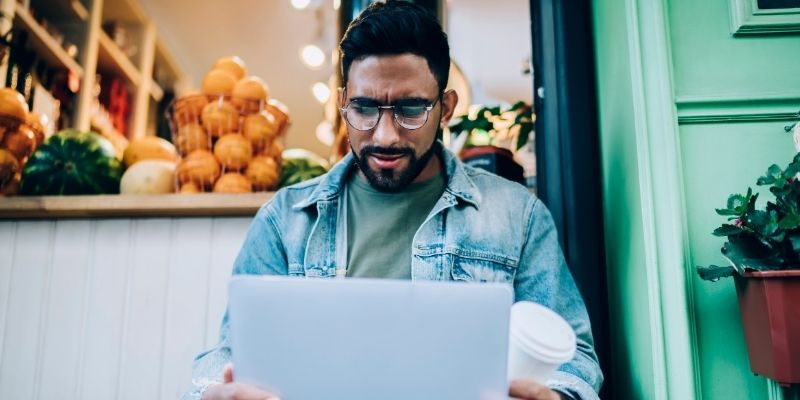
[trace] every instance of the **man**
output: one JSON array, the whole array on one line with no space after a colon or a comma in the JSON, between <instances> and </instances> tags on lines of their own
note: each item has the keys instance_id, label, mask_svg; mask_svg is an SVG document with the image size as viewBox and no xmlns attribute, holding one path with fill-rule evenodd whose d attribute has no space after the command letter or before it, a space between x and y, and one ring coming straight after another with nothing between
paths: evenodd
<instances>
[{"instance_id":1,"label":"man","mask_svg":"<svg viewBox=\"0 0 800 400\"><path fill-rule=\"evenodd\" d=\"M458 100L456 92L446 91L450 58L448 40L434 16L414 5L401 1L373 4L351 24L340 45L343 85L338 94L342 117L347 123L351 153L322 177L281 190L258 211L234 267L233 274L266 274L317 277L377 277L382 278L506 282L513 285L516 300L531 300L557 311L572 325L578 336L578 350L574 359L560 368L549 382L513 381L510 388L510 396L526 399L595 399L603 378L593 348L590 326L585 306L561 255L552 218L543 204L525 188L484 171L468 167L440 145L436 136L449 120ZM270 399L270 394L232 380L227 317L222 322L220 345L195 359L193 396L205 399Z\"/></svg>"}]
</instances>

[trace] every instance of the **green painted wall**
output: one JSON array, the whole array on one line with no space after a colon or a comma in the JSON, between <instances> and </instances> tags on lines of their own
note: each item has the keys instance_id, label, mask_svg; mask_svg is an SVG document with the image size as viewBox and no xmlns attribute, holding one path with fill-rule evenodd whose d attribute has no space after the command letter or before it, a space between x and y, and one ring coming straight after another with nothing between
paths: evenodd
<instances>
[{"instance_id":1,"label":"green painted wall","mask_svg":"<svg viewBox=\"0 0 800 400\"><path fill-rule=\"evenodd\" d=\"M771 163L786 164L794 153L791 137L782 130L800 105L800 34L732 36L729 9L737 0L596 0L593 5L600 117L603 184L614 362L606 368L614 371L617 397L631 399L779 399L784 395L774 385L750 372L732 280L713 283L698 280L693 266L724 263L718 251L724 241L709 234L722 220L713 213L732 192L747 190Z\"/></svg>"}]
</instances>

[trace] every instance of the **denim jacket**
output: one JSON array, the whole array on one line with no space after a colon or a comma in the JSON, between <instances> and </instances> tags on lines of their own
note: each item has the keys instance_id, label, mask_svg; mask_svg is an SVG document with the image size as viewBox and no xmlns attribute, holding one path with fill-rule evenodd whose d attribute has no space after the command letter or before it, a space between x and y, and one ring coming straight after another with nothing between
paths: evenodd
<instances>
[{"instance_id":1,"label":"denim jacket","mask_svg":"<svg viewBox=\"0 0 800 400\"><path fill-rule=\"evenodd\" d=\"M556 311L571 324L577 335L577 351L573 360L561 366L548 383L550 387L578 399L596 399L603 378L593 346L590 324L585 305L563 258L552 217L544 205L524 187L482 170L464 165L451 152L442 149L440 153L446 172L446 189L412 239L412 280L448 280L470 282L506 282L514 286L515 301L527 300L542 304ZM353 170L354 158L349 154L324 176L279 190L272 200L261 207L254 219L233 268L233 274L267 274L330 278L343 275L346 263L347 233L344 225L346 208L342 199L347 175ZM198 398L206 386L221 381L222 368L230 360L227 314L222 322L219 345L197 356L193 368L193 389L184 398Z\"/></svg>"}]
</instances>

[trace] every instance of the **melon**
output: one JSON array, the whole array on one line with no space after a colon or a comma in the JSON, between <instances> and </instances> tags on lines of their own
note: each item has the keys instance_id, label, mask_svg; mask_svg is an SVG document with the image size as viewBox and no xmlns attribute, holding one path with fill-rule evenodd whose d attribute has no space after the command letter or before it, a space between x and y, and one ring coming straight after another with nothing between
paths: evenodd
<instances>
[{"instance_id":1,"label":"melon","mask_svg":"<svg viewBox=\"0 0 800 400\"><path fill-rule=\"evenodd\" d=\"M145 136L131 141L125 149L123 153L123 161L126 167L131 167L136 163L143 160L161 160L173 162L177 162L178 158L177 150L173 144L162 138L154 136Z\"/></svg>"},{"instance_id":2,"label":"melon","mask_svg":"<svg viewBox=\"0 0 800 400\"><path fill-rule=\"evenodd\" d=\"M238 173L226 173L214 184L213 191L217 193L247 193L252 191L252 186L250 181L244 176Z\"/></svg>"},{"instance_id":3,"label":"melon","mask_svg":"<svg viewBox=\"0 0 800 400\"><path fill-rule=\"evenodd\" d=\"M249 140L242 135L233 133L225 135L219 138L214 147L214 155L226 170L240 170L246 167L248 163L253 156L253 149Z\"/></svg>"},{"instance_id":4,"label":"melon","mask_svg":"<svg viewBox=\"0 0 800 400\"><path fill-rule=\"evenodd\" d=\"M111 194L119 192L119 184L123 170L121 163L116 157L113 144L97 133L72 130L64 130L48 138L31 156L23 169L20 193L26 195L68 195L91 194Z\"/></svg>"},{"instance_id":5,"label":"melon","mask_svg":"<svg viewBox=\"0 0 800 400\"><path fill-rule=\"evenodd\" d=\"M126 170L121 179L120 186L120 194L162 194L174 192L175 183L174 180L174 174L176 167L175 162L160 160L143 160L138 162Z\"/></svg>"},{"instance_id":6,"label":"melon","mask_svg":"<svg viewBox=\"0 0 800 400\"><path fill-rule=\"evenodd\" d=\"M242 132L245 137L248 138L257 152L261 151L267 147L279 133L279 123L272 115L266 112L248 115L244 118L242 126Z\"/></svg>"},{"instance_id":7,"label":"melon","mask_svg":"<svg viewBox=\"0 0 800 400\"><path fill-rule=\"evenodd\" d=\"M189 182L194 182L200 187L210 186L216 181L220 174L221 168L213 154L206 150L195 150L187 155L178 165L176 172L179 182L182 184Z\"/></svg>"},{"instance_id":8,"label":"melon","mask_svg":"<svg viewBox=\"0 0 800 400\"><path fill-rule=\"evenodd\" d=\"M251 181L254 189L260 191L264 191L274 189L277 185L280 179L280 170L279 163L273 158L265 156L257 156L251 160L245 172L245 176Z\"/></svg>"},{"instance_id":9,"label":"melon","mask_svg":"<svg viewBox=\"0 0 800 400\"><path fill-rule=\"evenodd\" d=\"M238 132L239 124L239 114L230 102L220 100L209 103L202 109L202 124L207 133L214 137L219 137L227 133L234 132Z\"/></svg>"}]
</instances>

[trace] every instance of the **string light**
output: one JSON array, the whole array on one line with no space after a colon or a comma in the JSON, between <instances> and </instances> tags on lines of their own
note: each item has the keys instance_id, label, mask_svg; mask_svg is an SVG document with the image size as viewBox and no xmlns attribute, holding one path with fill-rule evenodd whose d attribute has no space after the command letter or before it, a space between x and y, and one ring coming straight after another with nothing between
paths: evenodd
<instances>
[{"instance_id":1,"label":"string light","mask_svg":"<svg viewBox=\"0 0 800 400\"><path fill-rule=\"evenodd\" d=\"M331 92L329 86L321 82L317 82L312 85L311 90L313 94L317 101L324 104L329 100Z\"/></svg>"},{"instance_id":2,"label":"string light","mask_svg":"<svg viewBox=\"0 0 800 400\"><path fill-rule=\"evenodd\" d=\"M317 46L312 44L304 46L301 51L301 59L303 63L312 68L319 68L324 64L326 57L323 51Z\"/></svg>"}]
</instances>

